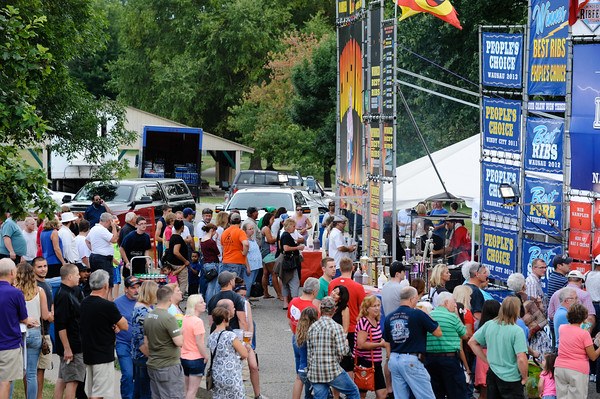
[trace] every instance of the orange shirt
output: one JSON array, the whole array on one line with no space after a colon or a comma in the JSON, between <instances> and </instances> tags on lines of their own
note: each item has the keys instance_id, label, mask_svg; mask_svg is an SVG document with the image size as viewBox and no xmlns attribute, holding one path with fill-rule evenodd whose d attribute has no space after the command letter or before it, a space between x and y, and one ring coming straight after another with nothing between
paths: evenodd
<instances>
[{"instance_id":1,"label":"orange shirt","mask_svg":"<svg viewBox=\"0 0 600 399\"><path fill-rule=\"evenodd\" d=\"M233 225L222 232L221 240L223 251L222 263L237 264L246 264L246 256L242 255L243 246L242 242L247 240L247 234L237 225Z\"/></svg>"}]
</instances>

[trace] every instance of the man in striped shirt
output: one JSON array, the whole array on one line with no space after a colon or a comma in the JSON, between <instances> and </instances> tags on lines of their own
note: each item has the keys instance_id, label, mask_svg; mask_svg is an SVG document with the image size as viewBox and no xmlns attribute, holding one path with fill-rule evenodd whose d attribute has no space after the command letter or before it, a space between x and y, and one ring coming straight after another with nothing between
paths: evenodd
<instances>
[{"instance_id":1,"label":"man in striped shirt","mask_svg":"<svg viewBox=\"0 0 600 399\"><path fill-rule=\"evenodd\" d=\"M565 287L568 281L566 276L570 270L570 266L573 260L573 259L566 254L562 254L560 255L556 255L553 259L553 270L550 274L548 280L548 291L547 289L548 298L551 298L554 293L559 290Z\"/></svg>"},{"instance_id":2,"label":"man in striped shirt","mask_svg":"<svg viewBox=\"0 0 600 399\"><path fill-rule=\"evenodd\" d=\"M453 398L467 398L467 386L459 355L461 344L461 339L467 339L466 328L456 314L456 302L452 294L448 292L442 292L435 298L436 306L429 316L438 323L443 335L437 337L430 333L427 334L427 345L425 366L431 377L431 385L436 398L444 397Z\"/></svg>"}]
</instances>

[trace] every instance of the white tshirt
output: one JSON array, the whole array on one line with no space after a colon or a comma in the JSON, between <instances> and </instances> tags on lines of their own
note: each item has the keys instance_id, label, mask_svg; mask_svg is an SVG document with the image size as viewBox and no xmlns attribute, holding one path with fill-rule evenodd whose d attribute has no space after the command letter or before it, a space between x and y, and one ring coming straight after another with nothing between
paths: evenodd
<instances>
[{"instance_id":1,"label":"white tshirt","mask_svg":"<svg viewBox=\"0 0 600 399\"><path fill-rule=\"evenodd\" d=\"M90 242L91 246L91 253L106 256L114 256L114 250L111 241L113 234L109 232L107 228L99 224L95 224L90 231L85 239L86 241Z\"/></svg>"},{"instance_id":2,"label":"white tshirt","mask_svg":"<svg viewBox=\"0 0 600 399\"><path fill-rule=\"evenodd\" d=\"M195 226L194 231L194 236L198 238L198 240L200 240L205 236L206 232L201 229L207 224L202 220Z\"/></svg>"},{"instance_id":3,"label":"white tshirt","mask_svg":"<svg viewBox=\"0 0 600 399\"><path fill-rule=\"evenodd\" d=\"M76 263L81 263L82 259L82 258L87 257L88 259L91 253L85 242L86 238L86 237L79 235L74 239L76 249L78 254L78 256L76 260L75 259Z\"/></svg>"},{"instance_id":4,"label":"white tshirt","mask_svg":"<svg viewBox=\"0 0 600 399\"><path fill-rule=\"evenodd\" d=\"M190 236L190 232L188 227L184 225L184 228L181 234L180 235L184 240L186 239ZM175 230L174 226L171 226L172 232L172 234L175 234Z\"/></svg>"},{"instance_id":5,"label":"white tshirt","mask_svg":"<svg viewBox=\"0 0 600 399\"><path fill-rule=\"evenodd\" d=\"M340 262L343 257L347 255L343 252L337 249L343 246L346 246L342 231L341 231L336 227L332 228L328 238L328 248L329 256L335 259L336 269L340 269Z\"/></svg>"},{"instance_id":6,"label":"white tshirt","mask_svg":"<svg viewBox=\"0 0 600 399\"><path fill-rule=\"evenodd\" d=\"M25 257L24 255L25 260L30 261L34 259L37 255L37 231L35 230L30 233L29 234L26 230L22 230L23 238L24 236L27 246L27 251Z\"/></svg>"},{"instance_id":7,"label":"white tshirt","mask_svg":"<svg viewBox=\"0 0 600 399\"><path fill-rule=\"evenodd\" d=\"M76 249L74 244L74 240L75 236L68 227L63 225L58 231L58 235L62 243L63 254L63 258L71 262L75 262L78 255L77 254Z\"/></svg>"}]
</instances>

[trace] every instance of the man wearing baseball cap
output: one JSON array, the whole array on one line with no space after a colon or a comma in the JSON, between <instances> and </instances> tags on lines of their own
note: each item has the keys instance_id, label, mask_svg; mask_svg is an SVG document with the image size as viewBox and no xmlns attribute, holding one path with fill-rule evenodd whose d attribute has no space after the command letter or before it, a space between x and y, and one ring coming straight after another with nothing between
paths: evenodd
<instances>
[{"instance_id":1,"label":"man wearing baseball cap","mask_svg":"<svg viewBox=\"0 0 600 399\"><path fill-rule=\"evenodd\" d=\"M222 271L217 278L221 290L210 299L207 305L207 309L209 316L215 308L220 300L225 299L231 300L233 302L235 309L235 313L229 322L229 327L232 329L238 329L247 330L247 326L245 312L245 304L244 300L241 296L234 292L236 274L228 271ZM212 317L209 317L210 323L212 325Z\"/></svg>"},{"instance_id":2,"label":"man wearing baseball cap","mask_svg":"<svg viewBox=\"0 0 600 399\"><path fill-rule=\"evenodd\" d=\"M132 336L130 331L122 330L116 334L116 351L121 371L120 390L122 399L133 399L133 363L131 355L131 348ZM131 318L134 307L137 301L138 292L141 282L136 276L130 276L125 279L124 295L116 298L114 302L122 316L127 320L128 325L131 325Z\"/></svg>"},{"instance_id":3,"label":"man wearing baseball cap","mask_svg":"<svg viewBox=\"0 0 600 399\"><path fill-rule=\"evenodd\" d=\"M344 394L349 399L359 399L360 395L357 387L347 372L343 370L339 363L344 355L349 352L349 346L342 326L334 321L332 317L335 312L336 304L332 297L326 296L321 300L320 307L321 316L308 330L307 348L308 352L308 378L313 386L315 398L327 398L330 386Z\"/></svg>"},{"instance_id":4,"label":"man wearing baseball cap","mask_svg":"<svg viewBox=\"0 0 600 399\"><path fill-rule=\"evenodd\" d=\"M567 277L566 277L570 270L570 266L573 260L573 259L566 254L555 255L552 262L553 271L549 274L548 281L548 297L552 297L554 293L567 285Z\"/></svg>"},{"instance_id":5,"label":"man wearing baseball cap","mask_svg":"<svg viewBox=\"0 0 600 399\"><path fill-rule=\"evenodd\" d=\"M591 324L591 329L595 324L596 312L592 302L590 294L582 289L583 284L585 279L582 273L578 270L572 270L567 275L568 282L566 287L574 290L577 294L578 300L588 311L588 317L587 322ZM560 294L563 289L556 291L551 297L548 308L548 315L549 319L554 320L554 316L557 310L560 306Z\"/></svg>"},{"instance_id":6,"label":"man wearing baseball cap","mask_svg":"<svg viewBox=\"0 0 600 399\"><path fill-rule=\"evenodd\" d=\"M211 222L212 217L213 213L212 209L208 208L204 208L202 211L202 217L200 221L199 221L194 229L194 236L198 238L199 241L203 238L206 233L202 229L204 226Z\"/></svg>"},{"instance_id":7,"label":"man wearing baseball cap","mask_svg":"<svg viewBox=\"0 0 600 399\"><path fill-rule=\"evenodd\" d=\"M262 234L259 229L257 220L259 212L256 207L250 206L247 210L247 217L244 221L242 225L242 230L246 224L252 224L254 227L254 233L253 237L254 241L260 245L262 240Z\"/></svg>"}]
</instances>

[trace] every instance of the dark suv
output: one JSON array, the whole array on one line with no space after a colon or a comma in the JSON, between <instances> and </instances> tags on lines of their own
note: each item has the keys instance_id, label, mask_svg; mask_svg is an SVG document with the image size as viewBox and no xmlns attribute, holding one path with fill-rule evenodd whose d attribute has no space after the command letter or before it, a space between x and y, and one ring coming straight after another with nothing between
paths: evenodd
<instances>
[{"instance_id":1,"label":"dark suv","mask_svg":"<svg viewBox=\"0 0 600 399\"><path fill-rule=\"evenodd\" d=\"M225 204L239 189L246 188L265 187L282 186L287 185L288 179L287 175L281 172L266 170L246 170L244 171L240 171L235 177L229 191L225 196Z\"/></svg>"},{"instance_id":2,"label":"dark suv","mask_svg":"<svg viewBox=\"0 0 600 399\"><path fill-rule=\"evenodd\" d=\"M180 211L187 207L195 209L195 201L186 183L180 179L151 179L140 178L135 179L105 182L90 182L80 189L69 204L71 212L84 212L91 203L94 195L98 194L108 205L111 211L115 213L121 213L142 208L153 207L156 220L162 215L162 206L166 204L172 207L173 211Z\"/></svg>"}]
</instances>

